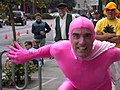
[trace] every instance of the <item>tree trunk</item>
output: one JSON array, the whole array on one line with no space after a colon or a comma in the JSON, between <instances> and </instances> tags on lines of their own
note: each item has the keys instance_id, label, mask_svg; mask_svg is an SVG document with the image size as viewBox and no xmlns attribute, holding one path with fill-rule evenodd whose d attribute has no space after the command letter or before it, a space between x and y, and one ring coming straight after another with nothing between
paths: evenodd
<instances>
[{"instance_id":1,"label":"tree trunk","mask_svg":"<svg viewBox=\"0 0 120 90\"><path fill-rule=\"evenodd\" d=\"M9 5L9 12L11 20L12 29L13 33L13 41L16 41L16 32L14 23L13 16L12 7L13 6Z\"/></svg>"}]
</instances>

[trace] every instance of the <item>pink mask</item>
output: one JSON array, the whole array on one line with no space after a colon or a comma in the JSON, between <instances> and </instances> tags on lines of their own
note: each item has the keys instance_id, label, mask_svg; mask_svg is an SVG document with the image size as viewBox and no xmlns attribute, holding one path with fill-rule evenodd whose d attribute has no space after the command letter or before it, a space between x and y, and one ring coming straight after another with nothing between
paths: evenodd
<instances>
[{"instance_id":1,"label":"pink mask","mask_svg":"<svg viewBox=\"0 0 120 90\"><path fill-rule=\"evenodd\" d=\"M93 41L95 39L95 35L94 26L92 22L88 19L84 17L81 16L75 19L70 23L69 32L69 39L71 42L72 34L73 30L77 28L86 28L90 30L91 30L91 31L93 35Z\"/></svg>"}]
</instances>

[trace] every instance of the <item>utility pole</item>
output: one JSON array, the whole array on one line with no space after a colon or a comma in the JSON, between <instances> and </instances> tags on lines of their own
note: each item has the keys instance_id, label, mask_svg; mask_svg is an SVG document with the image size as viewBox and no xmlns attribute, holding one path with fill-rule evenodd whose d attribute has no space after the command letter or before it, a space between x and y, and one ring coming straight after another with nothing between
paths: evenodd
<instances>
[{"instance_id":1,"label":"utility pole","mask_svg":"<svg viewBox=\"0 0 120 90\"><path fill-rule=\"evenodd\" d=\"M102 11L103 7L102 0L99 0L99 3L98 10L100 14L100 18L104 17L103 16L103 9Z\"/></svg>"},{"instance_id":2,"label":"utility pole","mask_svg":"<svg viewBox=\"0 0 120 90\"><path fill-rule=\"evenodd\" d=\"M23 0L24 4L23 7L24 5L24 13L26 13L26 0Z\"/></svg>"}]
</instances>

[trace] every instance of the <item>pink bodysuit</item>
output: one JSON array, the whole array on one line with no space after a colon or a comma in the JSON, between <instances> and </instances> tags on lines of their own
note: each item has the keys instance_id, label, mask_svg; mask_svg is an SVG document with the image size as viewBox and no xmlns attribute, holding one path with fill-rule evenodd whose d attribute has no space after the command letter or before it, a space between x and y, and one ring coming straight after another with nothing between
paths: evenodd
<instances>
[{"instance_id":1,"label":"pink bodysuit","mask_svg":"<svg viewBox=\"0 0 120 90\"><path fill-rule=\"evenodd\" d=\"M109 75L109 71L108 70L110 65L114 62L120 60L120 49L116 48L115 49L115 44L114 44L104 41L103 42L95 40L95 36L94 27L91 21L83 17L79 17L77 18L71 22L69 30L69 40L59 41L53 44L44 46L34 51L28 51L24 49L17 44L15 44L17 48L17 49L13 47L8 47L13 51L8 51L8 52L7 56L14 59L9 61L16 63L24 63L35 58L45 58L54 57L58 64L60 68L64 74L66 78L66 79L63 83L59 88L58 90L112 90L111 81L111 79ZM94 41L92 49L89 53L87 57L82 58L77 55L72 48L71 44L72 40L71 42L72 33L75 28L86 28L90 29L93 35L93 41Z\"/></svg>"},{"instance_id":2,"label":"pink bodysuit","mask_svg":"<svg viewBox=\"0 0 120 90\"><path fill-rule=\"evenodd\" d=\"M93 57L89 57L94 59L90 60L85 59L87 60L82 59L78 60L75 58L74 54L71 49L71 45L69 41L61 41L51 45L46 46L42 48L41 49L39 55L41 57L49 57L53 56L56 60L60 68L66 77L67 78L65 82L63 84L58 90L111 90L111 80L108 71L109 66L114 62L120 60L120 49L119 49L112 47L107 50L104 51L94 58ZM65 89L67 85L67 87L68 88L68 86L71 88L67 89ZM104 44L108 45L107 41L106 43L105 41ZM96 43L100 43L99 41L95 41ZM95 47L99 48L96 46L95 46ZM104 49L106 48L104 47L103 47Z\"/></svg>"}]
</instances>

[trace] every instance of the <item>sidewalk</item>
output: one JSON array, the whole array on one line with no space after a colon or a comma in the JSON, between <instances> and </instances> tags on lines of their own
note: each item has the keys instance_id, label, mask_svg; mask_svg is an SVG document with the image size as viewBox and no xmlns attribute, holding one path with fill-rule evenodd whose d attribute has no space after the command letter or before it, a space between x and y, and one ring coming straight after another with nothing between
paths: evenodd
<instances>
[{"instance_id":1,"label":"sidewalk","mask_svg":"<svg viewBox=\"0 0 120 90\"><path fill-rule=\"evenodd\" d=\"M45 59L45 65L42 66L42 90L57 90L60 85L61 85L64 80L64 76L60 69L59 68L55 60L53 59ZM39 90L39 84L38 75L38 71L32 74L32 81L30 82L25 90ZM9 88L3 88L3 90L15 90L17 89ZM111 90L116 90L114 88Z\"/></svg>"},{"instance_id":2,"label":"sidewalk","mask_svg":"<svg viewBox=\"0 0 120 90\"><path fill-rule=\"evenodd\" d=\"M46 59L45 63L42 67L42 90L57 90L58 88L62 83L64 79L64 77L56 62L54 59ZM35 79L36 77L36 80L38 76L38 72L37 72L33 74L33 79ZM37 90L39 89L35 89L36 87L34 89L31 90Z\"/></svg>"}]
</instances>

